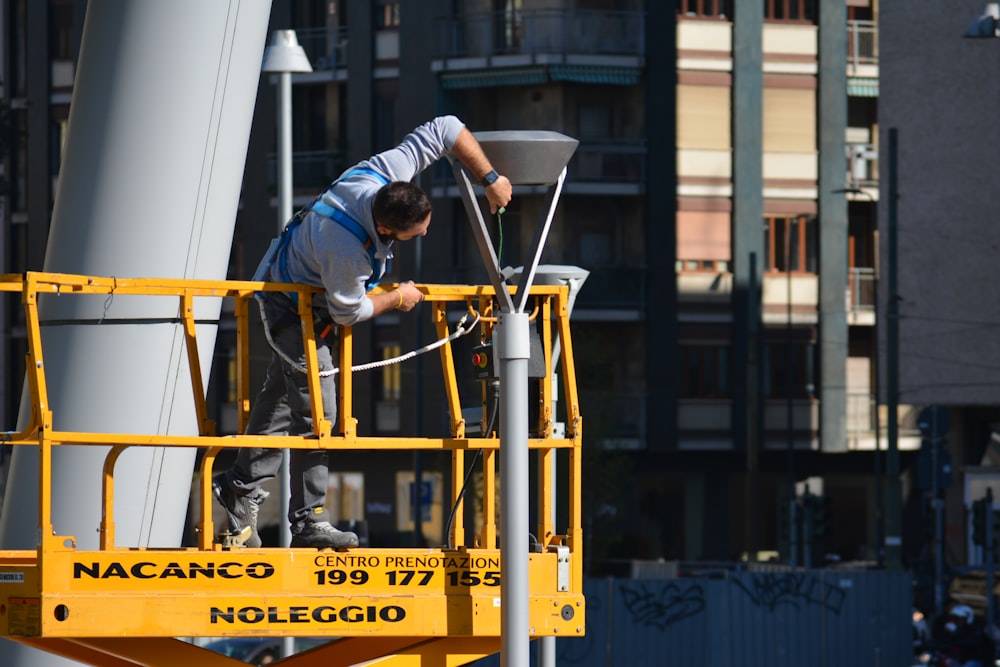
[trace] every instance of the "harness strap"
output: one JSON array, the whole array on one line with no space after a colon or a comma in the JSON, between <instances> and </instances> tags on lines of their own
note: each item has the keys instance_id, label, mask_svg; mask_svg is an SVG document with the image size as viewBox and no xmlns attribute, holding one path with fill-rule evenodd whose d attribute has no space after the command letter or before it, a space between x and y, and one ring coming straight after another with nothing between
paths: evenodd
<instances>
[{"instance_id":1,"label":"harness strap","mask_svg":"<svg viewBox=\"0 0 1000 667\"><path fill-rule=\"evenodd\" d=\"M272 260L277 259L278 276L282 282L292 282L287 269L287 248L292 232L310 211L337 223L347 230L361 242L368 253L372 268L371 277L365 283L365 290L369 291L378 285L383 273L379 271L378 263L375 256L376 248L374 241L363 227L355 220L344 212L322 201L320 195L312 203L295 214L282 231ZM359 174L365 174L373 177L385 186L389 181L384 176L369 168L357 168L344 173L332 186L349 177ZM289 296L297 308L297 293L290 291Z\"/></svg>"}]
</instances>

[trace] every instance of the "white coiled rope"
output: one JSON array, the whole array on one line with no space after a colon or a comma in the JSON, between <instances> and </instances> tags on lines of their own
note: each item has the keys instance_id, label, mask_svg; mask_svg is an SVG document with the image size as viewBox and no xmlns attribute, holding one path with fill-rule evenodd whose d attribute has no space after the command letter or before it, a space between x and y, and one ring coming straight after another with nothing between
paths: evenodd
<instances>
[{"instance_id":1,"label":"white coiled rope","mask_svg":"<svg viewBox=\"0 0 1000 667\"><path fill-rule=\"evenodd\" d=\"M402 362L438 348L445 344L471 332L479 321L480 317L477 312L474 321L465 328L465 323L469 316L468 311L460 320L455 331L448 336L396 357L368 363L352 367L352 372L364 371L382 367ZM254 295L259 305L266 340L269 346L288 366L301 373L307 373L307 368L291 358L277 346L272 337L263 302L259 295ZM328 377L339 373L339 367L324 371L320 371L320 377Z\"/></svg>"}]
</instances>

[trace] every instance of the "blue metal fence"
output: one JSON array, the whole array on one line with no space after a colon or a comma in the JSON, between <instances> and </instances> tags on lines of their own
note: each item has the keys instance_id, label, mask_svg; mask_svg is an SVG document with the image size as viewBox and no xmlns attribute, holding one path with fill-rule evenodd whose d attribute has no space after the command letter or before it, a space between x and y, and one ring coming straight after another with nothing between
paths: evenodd
<instances>
[{"instance_id":1,"label":"blue metal fence","mask_svg":"<svg viewBox=\"0 0 1000 667\"><path fill-rule=\"evenodd\" d=\"M717 577L681 577L666 579L589 579L584 582L587 599L586 637L557 639L557 663L559 667L660 667L667 664L688 667L866 667L904 666L912 664L911 583L909 574L878 571L787 570L763 572L727 572ZM474 663L480 667L500 665L498 655Z\"/></svg>"}]
</instances>

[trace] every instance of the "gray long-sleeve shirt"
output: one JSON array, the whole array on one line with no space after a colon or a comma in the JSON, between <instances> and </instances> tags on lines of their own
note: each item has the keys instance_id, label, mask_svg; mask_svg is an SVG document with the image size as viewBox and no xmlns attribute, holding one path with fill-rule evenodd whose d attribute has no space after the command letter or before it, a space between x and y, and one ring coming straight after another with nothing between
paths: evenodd
<instances>
[{"instance_id":1,"label":"gray long-sleeve shirt","mask_svg":"<svg viewBox=\"0 0 1000 667\"><path fill-rule=\"evenodd\" d=\"M348 230L337 222L310 212L292 232L286 252L286 263L289 281L324 287L330 313L336 323L349 326L373 317L373 303L366 297L365 282L374 275L371 259L362 242ZM446 155L451 149L464 125L455 116L443 116L423 124L408 135L398 146L359 163L347 171L361 168L370 169L382 175L389 181L408 181ZM386 262L393 257L392 241L385 242L376 232L372 209L373 200L382 183L374 177L363 172L350 175L333 183L321 196L322 201L341 210L360 224L375 243L379 275L385 270Z\"/></svg>"}]
</instances>

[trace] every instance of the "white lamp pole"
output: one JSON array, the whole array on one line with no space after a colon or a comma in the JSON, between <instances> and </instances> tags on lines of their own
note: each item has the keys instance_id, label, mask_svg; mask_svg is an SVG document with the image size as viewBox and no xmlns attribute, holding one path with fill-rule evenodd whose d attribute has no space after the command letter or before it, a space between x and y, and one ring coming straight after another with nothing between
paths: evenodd
<instances>
[{"instance_id":1,"label":"white lamp pole","mask_svg":"<svg viewBox=\"0 0 1000 667\"><path fill-rule=\"evenodd\" d=\"M307 73L313 71L310 62L303 49L299 44L294 30L277 30L273 32L271 45L265 49L262 68L264 73L274 73L278 75L278 231L280 232L292 214L292 158L291 141L292 137L291 120L291 73L296 72Z\"/></svg>"},{"instance_id":2,"label":"white lamp pole","mask_svg":"<svg viewBox=\"0 0 1000 667\"><path fill-rule=\"evenodd\" d=\"M295 30L275 30L272 35L272 42L264 51L262 72L278 74L278 153L277 168L278 190L277 228L279 235L292 214L292 123L291 78L292 72L313 72L308 57L298 42ZM281 468L279 474L279 488L280 498L279 521L288 519L290 482L289 475L289 450L283 451ZM282 645L282 656L287 657L295 653L295 637L284 637ZM286 548L290 546L290 533L287 528L279 531L280 545Z\"/></svg>"}]
</instances>

